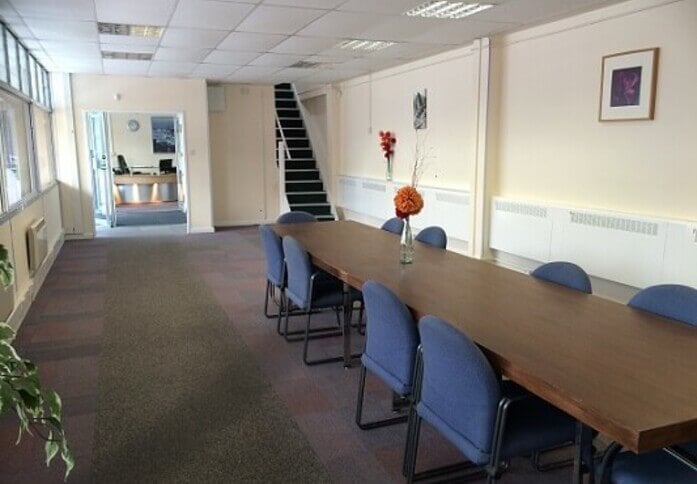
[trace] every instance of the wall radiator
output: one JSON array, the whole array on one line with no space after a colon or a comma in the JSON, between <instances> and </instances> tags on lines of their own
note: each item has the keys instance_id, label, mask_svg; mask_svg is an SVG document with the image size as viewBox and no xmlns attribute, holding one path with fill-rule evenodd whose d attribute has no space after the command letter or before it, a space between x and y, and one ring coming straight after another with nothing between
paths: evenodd
<instances>
[{"instance_id":1,"label":"wall radiator","mask_svg":"<svg viewBox=\"0 0 697 484\"><path fill-rule=\"evenodd\" d=\"M661 283L678 283L697 287L697 224L693 222L655 218L638 215L507 199L495 197L492 201L490 237L490 247L496 250L541 262L564 260L576 263L593 276L640 288Z\"/></svg>"},{"instance_id":2,"label":"wall radiator","mask_svg":"<svg viewBox=\"0 0 697 484\"><path fill-rule=\"evenodd\" d=\"M26 235L27 241L27 248L29 271L33 275L38 268L39 268L46 257L48 249L47 230L45 220L43 217L37 220L36 220L28 227Z\"/></svg>"}]
</instances>

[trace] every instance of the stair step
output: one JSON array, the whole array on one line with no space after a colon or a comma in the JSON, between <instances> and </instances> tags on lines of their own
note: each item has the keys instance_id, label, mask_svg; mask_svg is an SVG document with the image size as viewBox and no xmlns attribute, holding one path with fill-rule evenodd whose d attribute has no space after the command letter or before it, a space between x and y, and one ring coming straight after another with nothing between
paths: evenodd
<instances>
[{"instance_id":1,"label":"stair step","mask_svg":"<svg viewBox=\"0 0 697 484\"><path fill-rule=\"evenodd\" d=\"M325 192L298 192L294 193L288 193L287 196L289 204L298 204L313 203L320 204L327 203L327 196Z\"/></svg>"},{"instance_id":2,"label":"stair step","mask_svg":"<svg viewBox=\"0 0 697 484\"><path fill-rule=\"evenodd\" d=\"M287 129L304 129L304 124L302 119L279 119L280 124L284 131Z\"/></svg>"},{"instance_id":3,"label":"stair step","mask_svg":"<svg viewBox=\"0 0 697 484\"><path fill-rule=\"evenodd\" d=\"M331 208L329 204L323 205L324 204L310 205L292 205L291 203L290 208L291 211L304 211L312 214L316 216L331 216Z\"/></svg>"},{"instance_id":4,"label":"stair step","mask_svg":"<svg viewBox=\"0 0 697 484\"><path fill-rule=\"evenodd\" d=\"M334 216L332 215L325 216L319 215L321 216L316 216L316 217L319 222L334 221L336 220Z\"/></svg>"},{"instance_id":5,"label":"stair step","mask_svg":"<svg viewBox=\"0 0 697 484\"><path fill-rule=\"evenodd\" d=\"M323 183L318 180L316 181L286 181L286 192L296 192L319 191L323 191Z\"/></svg>"},{"instance_id":6,"label":"stair step","mask_svg":"<svg viewBox=\"0 0 697 484\"><path fill-rule=\"evenodd\" d=\"M275 107L278 109L297 109L298 107L296 102L295 99L276 99L275 102Z\"/></svg>"},{"instance_id":7,"label":"stair step","mask_svg":"<svg viewBox=\"0 0 697 484\"><path fill-rule=\"evenodd\" d=\"M316 169L316 164L314 160L304 160L292 159L290 160L286 160L285 164L286 170L291 169Z\"/></svg>"},{"instance_id":8,"label":"stair step","mask_svg":"<svg viewBox=\"0 0 697 484\"><path fill-rule=\"evenodd\" d=\"M320 175L318 169L298 170L290 170L286 169L285 179L289 181L309 181L320 180Z\"/></svg>"},{"instance_id":9,"label":"stair step","mask_svg":"<svg viewBox=\"0 0 697 484\"><path fill-rule=\"evenodd\" d=\"M284 137L289 138L307 138L307 134L305 128L287 128L283 130ZM276 136L277 138L281 136L281 131L276 128Z\"/></svg>"},{"instance_id":10,"label":"stair step","mask_svg":"<svg viewBox=\"0 0 697 484\"><path fill-rule=\"evenodd\" d=\"M288 109L278 108L276 111L279 119L301 119L300 112L297 108Z\"/></svg>"},{"instance_id":11,"label":"stair step","mask_svg":"<svg viewBox=\"0 0 697 484\"><path fill-rule=\"evenodd\" d=\"M287 99L293 99L295 98L294 93L293 91L287 90L275 90L275 98L276 100Z\"/></svg>"},{"instance_id":12,"label":"stair step","mask_svg":"<svg viewBox=\"0 0 697 484\"><path fill-rule=\"evenodd\" d=\"M279 83L274 86L275 89L284 90L292 90L292 85L289 83Z\"/></svg>"},{"instance_id":13,"label":"stair step","mask_svg":"<svg viewBox=\"0 0 697 484\"><path fill-rule=\"evenodd\" d=\"M286 138L286 145L291 149L295 148L299 148L310 149L310 144L309 139L305 138Z\"/></svg>"},{"instance_id":14,"label":"stair step","mask_svg":"<svg viewBox=\"0 0 697 484\"><path fill-rule=\"evenodd\" d=\"M303 148L295 148L289 147L291 159L301 158L302 159L313 159L313 152L311 149Z\"/></svg>"}]
</instances>

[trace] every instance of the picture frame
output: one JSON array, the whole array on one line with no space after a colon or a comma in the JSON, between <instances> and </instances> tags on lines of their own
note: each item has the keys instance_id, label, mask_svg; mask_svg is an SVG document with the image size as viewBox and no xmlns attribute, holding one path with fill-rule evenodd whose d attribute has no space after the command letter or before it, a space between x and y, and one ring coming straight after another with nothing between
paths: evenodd
<instances>
[{"instance_id":1,"label":"picture frame","mask_svg":"<svg viewBox=\"0 0 697 484\"><path fill-rule=\"evenodd\" d=\"M415 130L427 129L427 89L421 90L413 94L413 126Z\"/></svg>"},{"instance_id":2,"label":"picture frame","mask_svg":"<svg viewBox=\"0 0 697 484\"><path fill-rule=\"evenodd\" d=\"M647 120L654 119L659 48L658 47L629 51L604 56L602 59L599 118L600 122L611 121Z\"/></svg>"},{"instance_id":3,"label":"picture frame","mask_svg":"<svg viewBox=\"0 0 697 484\"><path fill-rule=\"evenodd\" d=\"M151 116L151 127L153 150L153 154L170 153L176 153L175 128L174 117L170 116Z\"/></svg>"}]
</instances>

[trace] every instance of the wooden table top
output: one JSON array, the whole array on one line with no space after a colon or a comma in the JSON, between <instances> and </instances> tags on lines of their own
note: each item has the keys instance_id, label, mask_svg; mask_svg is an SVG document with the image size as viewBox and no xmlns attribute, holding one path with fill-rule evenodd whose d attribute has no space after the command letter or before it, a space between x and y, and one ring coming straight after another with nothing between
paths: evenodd
<instances>
[{"instance_id":1,"label":"wooden table top","mask_svg":"<svg viewBox=\"0 0 697 484\"><path fill-rule=\"evenodd\" d=\"M481 347L501 373L588 425L635 452L644 452L697 439L697 328L650 314L595 296L584 294L479 260L416 243L413 265L401 265L398 260L399 236L355 222L341 221L273 226L278 235L293 235L308 250L315 264L356 288L371 279L380 282L395 292L417 317L432 314L444 319L465 333Z\"/></svg>"}]
</instances>

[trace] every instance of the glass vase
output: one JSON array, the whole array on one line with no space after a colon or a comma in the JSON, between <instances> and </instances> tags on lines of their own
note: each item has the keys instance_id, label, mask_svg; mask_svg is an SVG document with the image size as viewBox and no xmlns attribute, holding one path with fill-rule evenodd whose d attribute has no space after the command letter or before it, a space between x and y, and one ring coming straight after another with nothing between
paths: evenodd
<instances>
[{"instance_id":1,"label":"glass vase","mask_svg":"<svg viewBox=\"0 0 697 484\"><path fill-rule=\"evenodd\" d=\"M386 157L386 180L388 181L392 181L393 177L392 166L392 157L388 157L387 159Z\"/></svg>"},{"instance_id":2,"label":"glass vase","mask_svg":"<svg viewBox=\"0 0 697 484\"><path fill-rule=\"evenodd\" d=\"M412 231L409 216L404 219L405 223L404 228L401 235L400 244L400 264L409 264L413 262L414 254L414 243Z\"/></svg>"}]
</instances>

